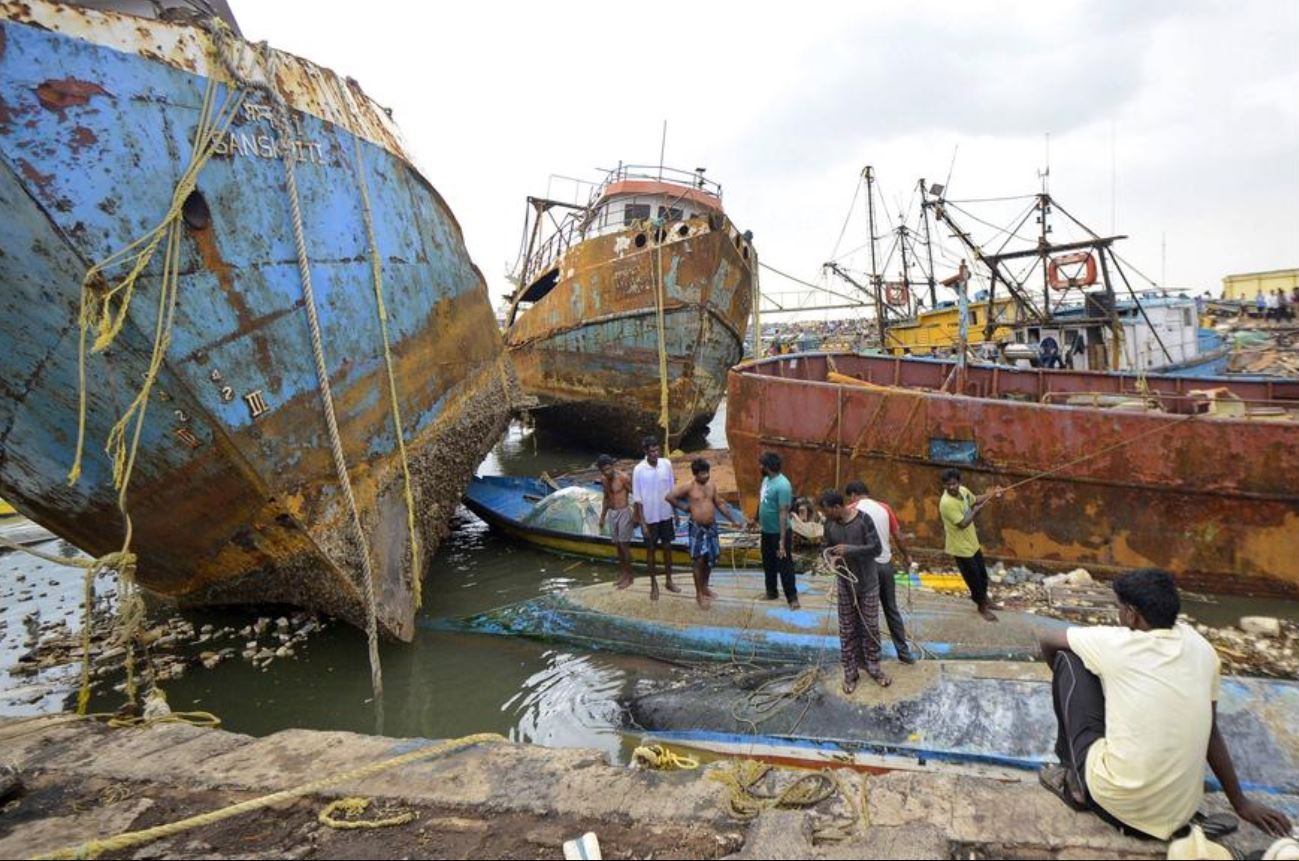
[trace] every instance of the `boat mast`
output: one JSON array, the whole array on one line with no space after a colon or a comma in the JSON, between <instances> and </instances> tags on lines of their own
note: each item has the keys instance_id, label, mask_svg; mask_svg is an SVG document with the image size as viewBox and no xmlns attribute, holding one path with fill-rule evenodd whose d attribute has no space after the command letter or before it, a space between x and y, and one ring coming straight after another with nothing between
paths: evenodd
<instances>
[{"instance_id":1,"label":"boat mast","mask_svg":"<svg viewBox=\"0 0 1299 861\"><path fill-rule=\"evenodd\" d=\"M1012 297L1037 320L1045 320L1044 315L1036 306L1029 295L1021 289L1021 285L1007 273L1002 270L1001 260L1006 257L1015 255L986 255L968 233L959 227L948 213L940 188L937 199L932 200L926 199L921 202L923 207L932 208L936 218L952 231L954 236L968 249L976 261L980 262L989 268L991 277L991 295L995 295L995 288L998 281L1005 284ZM988 328L986 337L991 337L992 328Z\"/></svg>"},{"instance_id":2,"label":"boat mast","mask_svg":"<svg viewBox=\"0 0 1299 861\"><path fill-rule=\"evenodd\" d=\"M874 299L878 327L879 343L882 350L885 345L885 318L882 299L882 279L878 272L876 253L876 229L873 202L873 188L874 178L873 167L868 165L863 170L862 175L867 184L867 194L870 251L871 259L871 272L870 276Z\"/></svg>"},{"instance_id":3,"label":"boat mast","mask_svg":"<svg viewBox=\"0 0 1299 861\"><path fill-rule=\"evenodd\" d=\"M902 285L907 296L908 307L911 302L910 289L911 284L909 274L909 262L907 256L907 239L909 232L905 224L901 224L896 231L898 238L898 244L901 260ZM909 312L911 310L909 306L908 311L910 316L915 316Z\"/></svg>"},{"instance_id":4,"label":"boat mast","mask_svg":"<svg viewBox=\"0 0 1299 861\"><path fill-rule=\"evenodd\" d=\"M928 258L928 269L927 282L929 290L930 309L934 309L936 305L936 284L930 227L928 209L922 205L921 213L924 230L924 240ZM925 196L925 181L922 177L918 183L922 201Z\"/></svg>"}]
</instances>

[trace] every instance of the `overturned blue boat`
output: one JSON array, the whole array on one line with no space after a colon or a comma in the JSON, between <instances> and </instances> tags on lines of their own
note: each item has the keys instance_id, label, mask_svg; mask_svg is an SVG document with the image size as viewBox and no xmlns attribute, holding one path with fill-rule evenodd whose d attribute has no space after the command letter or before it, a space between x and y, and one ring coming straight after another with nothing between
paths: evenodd
<instances>
[{"instance_id":1,"label":"overturned blue boat","mask_svg":"<svg viewBox=\"0 0 1299 861\"><path fill-rule=\"evenodd\" d=\"M379 630L404 640L412 637L420 577L473 470L505 427L510 402L509 372L484 280L467 253L459 226L444 200L414 165L389 114L354 82L306 60L243 40L231 23L196 12L209 4L123 3L135 11L174 5L157 19L37 0L0 3L0 365L0 494L23 514L97 557L127 548L138 557L137 583L185 603L286 602L330 612L363 626L373 607Z\"/></svg>"},{"instance_id":2,"label":"overturned blue boat","mask_svg":"<svg viewBox=\"0 0 1299 861\"><path fill-rule=\"evenodd\" d=\"M839 645L831 578L801 574L797 579L801 609L792 609L782 600L766 602L763 572L754 570L714 571L710 585L718 594L708 611L697 607L688 569L678 566L676 576L683 589L680 593L662 592L659 601L649 600L649 584L641 577L626 591L606 583L555 593L444 624L479 632L518 636L672 660L733 660L770 664L837 665ZM924 658L1031 660L1038 654L1037 630L1066 625L1058 620L1003 610L998 625L982 621L968 599L900 587L899 602L913 649ZM886 657L897 656L892 643L882 645Z\"/></svg>"},{"instance_id":3,"label":"overturned blue boat","mask_svg":"<svg viewBox=\"0 0 1299 861\"><path fill-rule=\"evenodd\" d=\"M911 666L889 667L894 684L882 689L866 678L851 695L842 694L837 665L826 665L813 685L785 670L729 671L634 698L624 705L627 728L648 733L649 740L713 753L805 767L850 767L866 771L929 770L1023 779L1043 763L1054 761L1055 726L1048 668L1042 663L930 661ZM1217 716L1242 784L1248 791L1299 796L1299 736L1295 735L1294 716L1299 713L1299 682L1226 676L1222 684Z\"/></svg>"}]
</instances>

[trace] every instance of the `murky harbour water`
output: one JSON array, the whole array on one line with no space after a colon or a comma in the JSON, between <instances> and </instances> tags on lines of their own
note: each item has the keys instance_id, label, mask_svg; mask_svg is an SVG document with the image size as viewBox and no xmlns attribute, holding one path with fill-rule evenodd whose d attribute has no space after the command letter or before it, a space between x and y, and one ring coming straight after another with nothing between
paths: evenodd
<instances>
[{"instance_id":1,"label":"murky harbour water","mask_svg":"<svg viewBox=\"0 0 1299 861\"><path fill-rule=\"evenodd\" d=\"M439 630L438 620L464 616L565 588L616 579L616 566L547 554L502 537L462 508L427 574L419 631L411 644L385 643L381 649L385 689L383 733L393 736L452 737L488 730L542 745L591 747L623 762L637 739L620 733L617 700L642 684L670 677L679 669L650 659L579 650L529 640ZM208 710L218 715L229 730L260 736L291 727L376 732L364 634L336 621L315 632L290 656L274 660L264 670L237 656L208 670L198 665L163 686L174 710ZM31 624L65 617L74 632L80 624L81 572L11 553L0 557L0 715L56 711L77 682L77 663L34 677L8 671L30 647L26 642ZM556 474L590 466L598 453L537 438L516 424L479 469L488 474ZM1247 599L1224 599L1215 605L1193 605L1186 608L1206 623L1226 624L1251 613L1299 618L1299 604ZM243 628L262 616L283 616L285 608L185 612L194 625ZM92 710L113 710L121 703L121 695L104 684L91 705ZM724 446L724 414L718 414L707 445ZM53 554L74 552L58 541L37 548ZM98 592L111 595L111 583L101 579ZM213 646L191 645L192 654Z\"/></svg>"},{"instance_id":2,"label":"murky harbour water","mask_svg":"<svg viewBox=\"0 0 1299 861\"><path fill-rule=\"evenodd\" d=\"M437 620L464 616L569 587L616 579L616 566L542 553L497 534L462 507L427 573L419 629L413 643L381 645L384 684L383 733L394 736L449 737L488 731L543 745L592 747L623 760L634 741L619 733L617 699L643 681L669 676L675 669L658 661L603 653L584 653L535 641L438 630ZM289 657L276 659L264 670L236 657L209 669L197 666L163 685L173 710L211 710L232 731L261 735L291 727L376 732L364 633L333 621L315 633ZM80 627L81 572L13 553L0 556L4 601L0 621L0 687L9 698L0 704L0 715L55 711L77 682L77 663L32 677L7 672L29 648L29 625L64 618L74 633ZM483 474L556 474L591 466L598 453L539 438L515 424L479 469ZM196 626L245 628L261 616L279 617L287 608L186 611L183 615ZM91 711L116 709L123 697L105 684L91 702ZM76 553L60 541L32 548L51 554ZM707 444L723 445L721 415ZM111 583L104 577L97 591L111 595ZM191 654L213 646L195 644Z\"/></svg>"}]
</instances>

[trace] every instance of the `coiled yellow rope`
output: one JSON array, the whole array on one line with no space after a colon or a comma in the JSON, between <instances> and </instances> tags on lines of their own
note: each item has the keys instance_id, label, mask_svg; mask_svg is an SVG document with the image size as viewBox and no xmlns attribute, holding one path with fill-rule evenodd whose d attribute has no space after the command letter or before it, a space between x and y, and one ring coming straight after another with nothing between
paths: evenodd
<instances>
[{"instance_id":1,"label":"coiled yellow rope","mask_svg":"<svg viewBox=\"0 0 1299 861\"><path fill-rule=\"evenodd\" d=\"M361 797L348 797L331 802L317 816L318 821L331 828L347 830L368 829L394 826L409 823L416 818L415 812L406 808L389 816L373 819L363 819L359 818L371 805L372 799ZM338 818L335 813L343 813L343 818Z\"/></svg>"},{"instance_id":2,"label":"coiled yellow rope","mask_svg":"<svg viewBox=\"0 0 1299 861\"><path fill-rule=\"evenodd\" d=\"M698 760L692 757L676 753L664 745L656 744L647 746L642 745L635 748L633 752L633 762L655 770L687 770L696 769L700 766Z\"/></svg>"}]
</instances>

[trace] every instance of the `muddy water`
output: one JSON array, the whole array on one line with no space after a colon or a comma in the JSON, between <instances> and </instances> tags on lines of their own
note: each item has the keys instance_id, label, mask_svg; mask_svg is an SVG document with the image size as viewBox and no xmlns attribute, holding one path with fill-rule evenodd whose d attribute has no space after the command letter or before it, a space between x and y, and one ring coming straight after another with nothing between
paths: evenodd
<instances>
[{"instance_id":1,"label":"muddy water","mask_svg":"<svg viewBox=\"0 0 1299 861\"><path fill-rule=\"evenodd\" d=\"M642 682L671 675L674 668L648 659L579 651L532 641L436 631L437 619L467 615L565 588L616 579L616 567L551 555L506 540L462 507L426 578L421 624L412 644L385 644L381 649L384 680L383 731L391 736L452 737L486 730L545 745L594 747L623 760L634 742L618 733L617 699ZM208 670L198 666L163 685L173 710L211 710L229 730L261 735L292 727L373 732L377 729L364 636L349 626L331 622L288 657L274 660L265 671L236 656ZM11 673L20 655L30 652L31 627L65 619L73 632L79 629L82 573L17 554L0 554L0 714L31 714L58 710L78 683L76 664L32 675ZM598 453L534 435L515 424L482 464L480 473L532 475L590 467ZM205 626L245 628L259 617L286 615L285 607L184 612L196 629ZM122 695L106 689L92 700L91 710L114 710ZM76 555L76 551L57 540L34 548L50 554ZM721 416L707 445L724 444ZM111 595L111 584L101 580L97 591ZM243 637L224 643L243 647ZM194 646L191 656L213 645Z\"/></svg>"},{"instance_id":2,"label":"muddy water","mask_svg":"<svg viewBox=\"0 0 1299 861\"><path fill-rule=\"evenodd\" d=\"M617 700L646 682L671 676L678 669L647 659L582 651L527 640L436 631L437 619L466 615L573 586L616 579L615 567L546 554L506 540L461 508L426 580L422 623L412 644L387 644L381 649L385 685L383 733L394 736L453 737L485 730L544 745L592 747L624 762L635 739L619 733ZM364 636L348 626L336 622L313 634L292 656L274 660L264 671L237 656L209 670L196 666L164 686L174 710L209 710L220 716L228 730L260 735L291 727L376 732ZM27 714L59 710L76 683L76 665L33 676L9 671L27 650L30 625L65 618L76 631L82 582L80 572L8 553L0 557L0 714ZM537 437L515 425L482 465L482 473L532 475L545 471L555 474L592 465L596 452ZM1299 605L1225 598L1219 605L1187 607L1206 622L1228 623L1246 613L1299 617ZM284 614L282 607L185 613L195 625L247 627L260 616ZM111 710L121 703L121 695L107 690L94 699L91 710ZM724 415L718 415L706 444L724 446ZM59 541L41 546L48 553L76 553Z\"/></svg>"}]
</instances>

